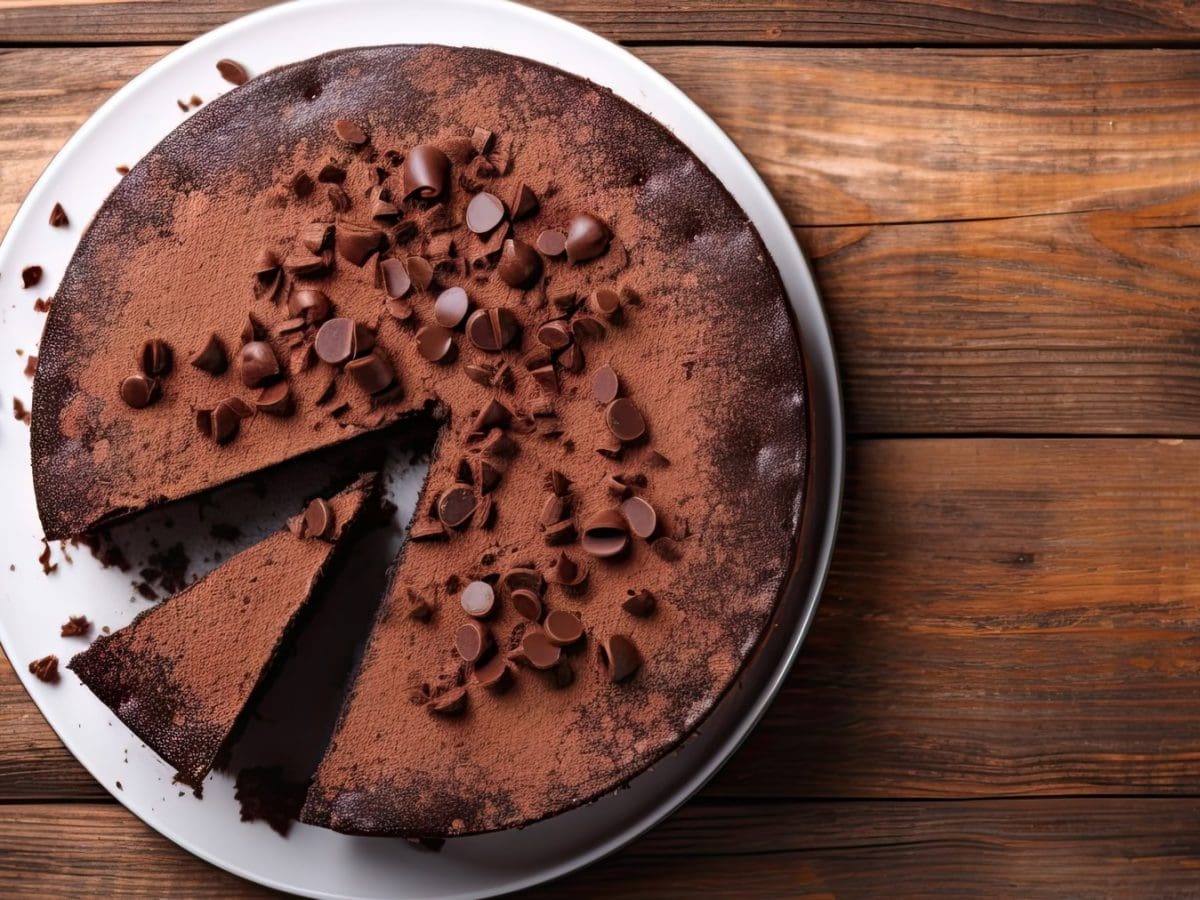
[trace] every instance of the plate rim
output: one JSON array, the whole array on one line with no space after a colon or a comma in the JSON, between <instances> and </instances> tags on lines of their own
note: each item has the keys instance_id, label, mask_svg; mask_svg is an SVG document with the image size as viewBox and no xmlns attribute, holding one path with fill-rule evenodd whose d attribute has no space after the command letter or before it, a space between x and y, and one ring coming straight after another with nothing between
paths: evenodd
<instances>
[{"instance_id":1,"label":"plate rim","mask_svg":"<svg viewBox=\"0 0 1200 900\"><path fill-rule=\"evenodd\" d=\"M735 727L668 796L637 816L637 821L555 867L503 884L485 896L525 889L562 878L620 850L671 816L724 767L761 719L792 668L813 621L828 573L840 517L845 465L845 433L843 399L830 325L808 261L774 196L739 147L701 107L672 82L626 48L558 16L508 0L441 0L446 6L503 8L505 14L541 30L565 30L605 54L619 53L625 65L638 70L638 76L688 112L742 172L751 189L770 202L754 216L734 197L761 236L766 215L791 236L784 249L803 277L799 292L786 283L780 253L767 249L785 284L790 316L802 349L808 390L808 467L801 532L807 528L810 517L817 517L813 557L804 558L798 549L783 590L803 604L800 616L765 685L737 717ZM3 250L31 224L38 198L67 163L68 151L87 142L142 86L154 81L183 58L197 54L245 29L292 16L296 8L346 9L345 0L290 0L249 13L219 26L169 52L129 80L93 112L54 155L22 201L4 237ZM75 759L127 810L150 828L194 856L248 881L301 896L350 898L358 895L309 890L254 872L211 853L162 822L152 822L107 784L76 750L73 739L54 724L31 687L33 677L13 663L17 677L42 716ZM701 724L701 729L738 688L748 669L748 663ZM617 94L670 131L672 127L626 95ZM829 490L823 509L816 509L814 485ZM801 566L813 563L807 584L797 584ZM0 646L8 645L7 628L0 617ZM580 75L614 91L603 79ZM451 46L477 46L470 42L447 41ZM829 419L821 429L813 425L820 416ZM368 39L356 46L377 46ZM540 63L537 55L519 53ZM800 327L806 320L817 329ZM755 654L766 644L764 635Z\"/></svg>"}]
</instances>

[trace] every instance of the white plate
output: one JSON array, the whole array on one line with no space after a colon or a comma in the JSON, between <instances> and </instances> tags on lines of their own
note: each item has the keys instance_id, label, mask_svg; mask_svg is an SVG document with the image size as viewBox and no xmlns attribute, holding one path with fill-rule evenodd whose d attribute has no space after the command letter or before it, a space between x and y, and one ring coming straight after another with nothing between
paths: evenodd
<instances>
[{"instance_id":1,"label":"white plate","mask_svg":"<svg viewBox=\"0 0 1200 900\"><path fill-rule=\"evenodd\" d=\"M39 683L25 670L28 661L53 651L64 661L84 645L79 639L59 639L57 629L69 614L83 613L116 629L146 605L131 599L130 575L103 569L81 549L53 575L44 576L35 560L42 547L29 470L28 429L6 412L0 416L0 468L7 473L5 514L0 520L0 544L7 556L0 568L0 641L35 702L72 753L116 798L154 829L193 853L238 875L275 888L314 897L479 896L517 890L564 874L610 853L662 820L707 781L731 755L775 695L804 637L827 569L841 496L843 424L831 338L810 273L781 212L756 173L726 135L678 89L623 49L559 18L499 0L439 0L435 3L388 0L298 0L239 19L180 48L126 85L89 120L54 159L21 208L0 251L0 361L0 391L6 411L15 396L28 403L30 387L14 350L35 351L44 316L32 312L33 298L52 293L82 230L117 181L116 165L135 163L181 120L176 100L196 93L209 99L228 89L213 66L223 56L242 61L254 73L335 49L372 44L445 43L484 47L529 57L602 83L670 128L719 176L755 223L783 276L800 328L810 379L812 458L801 562L755 664L683 748L617 794L521 831L451 841L440 854L420 853L399 840L349 837L300 825L284 840L261 823L240 823L229 777L211 776L201 802L171 784L171 772L68 672L56 686ZM126 538L198 541L207 530L202 506L186 505L124 525ZM246 489L225 490L222 502L255 509L254 522L278 522L286 501L264 503ZM18 271L30 263L44 266L46 278L35 290L21 290ZM411 510L421 474L412 470L398 483L402 504ZM61 199L71 218L70 229L48 228L49 209Z\"/></svg>"}]
</instances>

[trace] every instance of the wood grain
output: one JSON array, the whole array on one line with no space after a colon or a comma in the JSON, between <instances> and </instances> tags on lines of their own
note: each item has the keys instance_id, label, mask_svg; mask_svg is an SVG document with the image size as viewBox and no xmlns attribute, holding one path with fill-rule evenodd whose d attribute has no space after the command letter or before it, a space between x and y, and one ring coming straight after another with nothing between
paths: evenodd
<instances>
[{"instance_id":1,"label":"wood grain","mask_svg":"<svg viewBox=\"0 0 1200 900\"><path fill-rule=\"evenodd\" d=\"M636 52L690 94L732 135L770 184L793 223L807 227L977 219L1134 208L1171 201L1194 191L1200 172L1200 51L1106 51L808 50L784 48L645 47ZM129 48L12 50L0 54L0 118L6 174L0 204L5 221L49 156L112 91L170 49L162 46ZM195 86L179 85L180 96L190 96Z\"/></svg>"},{"instance_id":2,"label":"wood grain","mask_svg":"<svg viewBox=\"0 0 1200 900\"><path fill-rule=\"evenodd\" d=\"M1030 801L728 804L693 803L618 855L532 894L538 897L652 898L687 895L743 897L848 896L989 896L1060 897L1068 884L1073 896L1187 896L1194 891L1200 845L1200 804L1193 800L1154 799ZM189 897L255 898L275 895L217 870L159 837L123 809L110 805L57 804L9 807L0 821L0 876L7 897L170 895ZM400 844L396 853L415 852Z\"/></svg>"},{"instance_id":3,"label":"wood grain","mask_svg":"<svg viewBox=\"0 0 1200 900\"><path fill-rule=\"evenodd\" d=\"M853 443L840 539L828 587L800 663L762 724L709 792L729 797L878 798L1087 794L1200 794L1200 652L1200 585L1194 577L1193 557L1200 542L1200 443L1139 440L885 440ZM66 756L7 670L0 678L0 797L79 797L86 775Z\"/></svg>"},{"instance_id":4,"label":"wood grain","mask_svg":"<svg viewBox=\"0 0 1200 900\"><path fill-rule=\"evenodd\" d=\"M641 41L765 42L857 45L873 43L972 44L1180 44L1200 39L1200 10L1187 0L1108 0L1086 4L1067 0L913 0L902 4L889 0L692 0L684 6L670 0L533 0L529 5L560 15L614 40ZM65 0L5 0L0 7L0 41L27 43L84 42L173 42L187 40L243 14L270 4L261 0Z\"/></svg>"},{"instance_id":5,"label":"wood grain","mask_svg":"<svg viewBox=\"0 0 1200 900\"><path fill-rule=\"evenodd\" d=\"M769 148L758 164L771 176L793 220L822 223L863 220L863 225L805 225L798 233L814 261L841 355L850 425L858 433L1012 432L1197 434L1200 421L1200 334L1197 330L1200 226L1200 117L1190 105L1200 101L1200 81L1191 82L1186 114L1174 117L1146 99L1156 90L1182 104L1181 86L1200 73L1200 53L1034 54L1029 58L979 56L979 71L1013 79L1006 87L994 81L994 114L1025 102L1028 115L999 135L987 130L987 110L970 108L963 88L949 76L929 79L919 73L946 55L922 51L888 52L888 59L911 58L892 93L911 97L888 109L881 100L874 132L854 110L868 89L850 86L864 65L832 51L779 51L776 56L791 74L825 72L826 112L788 111L783 97L773 126L754 124L772 103L753 100L761 50L725 51L675 48L643 51L707 102L747 149ZM112 49L0 52L0 225L6 223L51 155L110 92L166 52L161 46ZM1076 103L1048 95L1040 114L1023 97L1021 67L1030 59L1055 70L1058 84L1104 69L1111 77L1108 86L1075 85ZM1120 123L1126 137L1109 139L1097 132L1098 113L1081 108L1085 93L1116 98L1140 80L1136 93L1148 110ZM1049 186L1058 206L1112 205L1086 213L1026 215L1024 178ZM916 123L905 151L943 166L891 163L883 116ZM1064 153L1019 152L1017 145L1040 132L1057 134ZM948 147L942 112L957 103L964 119ZM804 166L784 167L774 158L794 145L810 155ZM1145 156L1136 181L1153 188L1110 190ZM881 225L884 212L950 220ZM925 180L906 194L895 167ZM954 209L990 215L980 220L955 218ZM983 184L1013 182L1003 197ZM855 145L858 162L842 154L840 142ZM1059 178L1056 170L1069 164L1082 167ZM833 79L839 60L846 65L845 77ZM1124 70L1130 83L1112 81Z\"/></svg>"}]
</instances>

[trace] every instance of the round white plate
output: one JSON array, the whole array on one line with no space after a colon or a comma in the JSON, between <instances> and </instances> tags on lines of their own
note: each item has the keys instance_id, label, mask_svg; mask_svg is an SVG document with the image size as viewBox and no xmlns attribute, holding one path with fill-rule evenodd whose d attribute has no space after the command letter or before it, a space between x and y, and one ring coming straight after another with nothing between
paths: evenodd
<instances>
[{"instance_id":1,"label":"round white plate","mask_svg":"<svg viewBox=\"0 0 1200 900\"><path fill-rule=\"evenodd\" d=\"M129 83L92 116L54 159L18 213L0 251L0 396L0 469L10 474L0 525L0 641L33 699L69 749L116 798L154 829L191 852L238 875L275 888L313 897L469 897L514 891L564 874L612 852L662 820L704 784L731 755L763 712L789 669L812 617L829 562L841 497L843 422L831 338L810 273L782 213L753 169L727 136L677 88L625 50L559 18L500 0L297 0L237 20L178 49ZM784 279L799 325L810 380L811 466L801 554L788 595L754 664L693 738L624 791L524 830L450 841L440 854L418 852L401 840L350 837L300 825L284 840L262 823L240 823L231 778L213 775L200 801L171 783L172 772L67 671L59 685L41 684L26 671L28 661L55 652L65 663L85 642L57 636L68 615L81 613L115 630L146 605L132 596L130 574L102 568L85 550L72 551L70 565L55 547L58 571L44 576L36 560L42 546L31 481L27 427L7 412L14 397L28 404L31 390L16 350L35 352L44 316L33 312L33 298L52 293L81 232L118 179L115 166L135 163L181 120L177 100L196 94L210 99L228 89L213 65L224 56L241 61L254 73L339 48L390 43L440 43L486 47L542 61L605 85L667 126L719 176L759 229ZM213 513L193 502L122 525L124 541L184 541L197 559ZM255 510L242 544L287 513L294 489L266 502L244 487L223 490L219 504ZM395 484L402 507L411 510L421 473L412 469ZM19 271L31 263L45 267L45 278L36 289L21 290ZM64 202L72 221L68 229L51 229L46 222L55 201Z\"/></svg>"}]
</instances>

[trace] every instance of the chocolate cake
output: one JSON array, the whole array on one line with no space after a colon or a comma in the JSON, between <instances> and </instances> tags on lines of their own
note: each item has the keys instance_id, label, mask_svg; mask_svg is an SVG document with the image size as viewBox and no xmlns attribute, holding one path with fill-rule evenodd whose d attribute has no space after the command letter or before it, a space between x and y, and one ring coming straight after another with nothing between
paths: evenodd
<instances>
[{"instance_id":1,"label":"chocolate cake","mask_svg":"<svg viewBox=\"0 0 1200 900\"><path fill-rule=\"evenodd\" d=\"M196 112L129 173L87 230L49 314L34 391L33 460L40 513L48 536L62 537L372 431L427 415L441 424L425 490L335 733L304 808L304 820L350 833L443 836L497 830L536 821L616 789L679 743L711 710L753 652L781 595L801 516L807 447L804 369L781 280L752 224L714 175L663 127L605 89L550 67L487 50L405 45L340 51L266 73Z\"/></svg>"},{"instance_id":2,"label":"chocolate cake","mask_svg":"<svg viewBox=\"0 0 1200 900\"><path fill-rule=\"evenodd\" d=\"M68 667L148 745L178 771L180 780L198 789L247 706L321 582L339 548L374 502L376 478L368 475L329 500L315 499L288 527L234 557L180 593L143 613L127 626L95 640L87 650L73 657Z\"/></svg>"}]
</instances>

